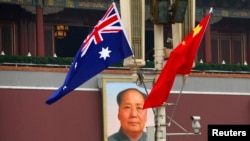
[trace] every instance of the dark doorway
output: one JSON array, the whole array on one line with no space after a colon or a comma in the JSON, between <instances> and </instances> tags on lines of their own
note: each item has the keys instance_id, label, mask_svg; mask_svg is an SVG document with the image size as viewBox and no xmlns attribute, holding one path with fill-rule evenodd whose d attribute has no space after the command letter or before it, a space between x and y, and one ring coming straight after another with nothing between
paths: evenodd
<instances>
[{"instance_id":1,"label":"dark doorway","mask_svg":"<svg viewBox=\"0 0 250 141\"><path fill-rule=\"evenodd\" d=\"M82 27L70 26L68 31L67 32L67 36L61 39L55 38L55 43L56 53L58 57L73 57L77 54L76 53L80 47L83 41L87 36L91 30L91 28L89 27Z\"/></svg>"}]
</instances>

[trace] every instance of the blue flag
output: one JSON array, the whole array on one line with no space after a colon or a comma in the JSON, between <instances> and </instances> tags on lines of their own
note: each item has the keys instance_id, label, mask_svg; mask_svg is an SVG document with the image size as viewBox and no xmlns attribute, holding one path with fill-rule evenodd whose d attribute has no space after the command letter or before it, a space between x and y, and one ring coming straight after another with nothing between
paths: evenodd
<instances>
[{"instance_id":1,"label":"blue flag","mask_svg":"<svg viewBox=\"0 0 250 141\"><path fill-rule=\"evenodd\" d=\"M121 21L118 11L114 2L113 2L101 20L97 24L92 31L86 38L83 42L75 57L68 73L62 86L51 95L46 102L49 105L55 102L64 96L102 71L110 66L120 62L133 54L132 50L129 43L123 27Z\"/></svg>"}]
</instances>

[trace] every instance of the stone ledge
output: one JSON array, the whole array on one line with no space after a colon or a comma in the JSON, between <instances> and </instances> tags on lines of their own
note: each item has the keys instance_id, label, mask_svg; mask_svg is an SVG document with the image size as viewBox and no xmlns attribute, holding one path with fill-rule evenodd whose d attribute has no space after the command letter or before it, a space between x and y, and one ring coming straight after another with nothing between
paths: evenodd
<instances>
[{"instance_id":1,"label":"stone ledge","mask_svg":"<svg viewBox=\"0 0 250 141\"><path fill-rule=\"evenodd\" d=\"M63 72L67 73L69 69L68 67L63 68L53 67L39 67L21 66L0 66L0 72L1 70L12 71L39 71L56 72ZM219 71L217 72L193 72L188 76L203 77L212 77L235 78L250 78L250 73L235 73L231 72L229 73L223 72L219 72ZM123 68L120 69L116 68L115 68L104 69L106 70L102 71L103 74L132 74L132 73L129 69ZM155 73L154 69L147 69L143 70L143 74L154 75Z\"/></svg>"}]
</instances>

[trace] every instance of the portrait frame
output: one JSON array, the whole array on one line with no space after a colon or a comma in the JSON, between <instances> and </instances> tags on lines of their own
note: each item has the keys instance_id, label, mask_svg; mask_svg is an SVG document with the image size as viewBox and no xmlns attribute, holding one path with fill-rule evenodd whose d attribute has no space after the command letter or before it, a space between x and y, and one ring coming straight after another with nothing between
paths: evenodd
<instances>
[{"instance_id":1,"label":"portrait frame","mask_svg":"<svg viewBox=\"0 0 250 141\"><path fill-rule=\"evenodd\" d=\"M120 123L118 119L118 105L116 101L116 97L119 92L127 88L136 88L145 93L145 94L149 93L150 89L139 86L134 82L132 81L131 77L102 77L102 92L103 112L103 141L108 141L108 136L109 136L118 131L120 126ZM144 130L146 133L146 127L149 126L154 126L154 115L152 109L148 109L147 120ZM144 80L148 82L150 82L154 81L151 79Z\"/></svg>"}]
</instances>

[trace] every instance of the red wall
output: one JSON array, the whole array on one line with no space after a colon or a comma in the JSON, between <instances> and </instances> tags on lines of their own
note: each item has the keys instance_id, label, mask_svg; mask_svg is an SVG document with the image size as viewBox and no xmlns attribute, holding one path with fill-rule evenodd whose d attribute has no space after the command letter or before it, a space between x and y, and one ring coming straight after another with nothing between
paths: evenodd
<instances>
[{"instance_id":1,"label":"red wall","mask_svg":"<svg viewBox=\"0 0 250 141\"><path fill-rule=\"evenodd\" d=\"M193 115L202 117L200 121L201 127L201 131L202 135L196 136L174 136L170 137L170 141L207 141L207 125L212 124L250 124L250 96L243 95L239 96L231 95L216 95L208 94L210 95L201 94L203 95L191 94L182 94L173 119L190 132L194 131L191 126L191 121L190 117ZM173 123L167 128L167 132L171 133L174 132L185 132L179 128ZM168 102L175 102L177 98L177 94L170 96ZM167 115L171 115L173 107L168 106L167 109Z\"/></svg>"},{"instance_id":2,"label":"red wall","mask_svg":"<svg viewBox=\"0 0 250 141\"><path fill-rule=\"evenodd\" d=\"M54 91L46 90L25 90L21 89L17 90L11 89L0 89L0 141L16 141L14 140L22 141L82 141L86 140L95 141L102 141L102 111L101 105L102 101L101 99L100 92L94 91L96 92L90 91L86 92L80 91L75 91L71 93L55 103L49 106L44 103L48 97Z\"/></svg>"},{"instance_id":3,"label":"red wall","mask_svg":"<svg viewBox=\"0 0 250 141\"><path fill-rule=\"evenodd\" d=\"M50 106L45 104L45 101L53 91L47 90L0 89L0 140L3 141L66 141L103 141L102 102L101 92L97 91L74 91ZM192 131L190 116L195 115L201 116L201 129L202 135L196 136L173 136L169 137L169 140L174 141L207 141L207 124L250 124L250 96L215 95L182 94L173 119L179 124L190 132ZM166 128L168 133L179 132L184 132L172 122L171 126ZM175 102L178 95L173 93L169 98L168 102ZM167 115L171 115L173 107L169 106L167 109Z\"/></svg>"}]
</instances>

